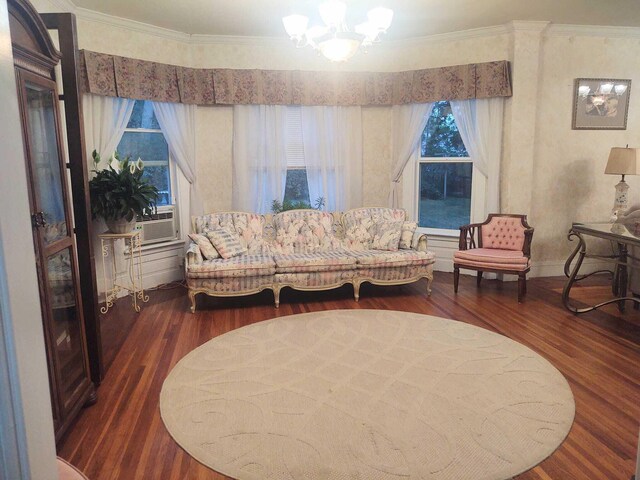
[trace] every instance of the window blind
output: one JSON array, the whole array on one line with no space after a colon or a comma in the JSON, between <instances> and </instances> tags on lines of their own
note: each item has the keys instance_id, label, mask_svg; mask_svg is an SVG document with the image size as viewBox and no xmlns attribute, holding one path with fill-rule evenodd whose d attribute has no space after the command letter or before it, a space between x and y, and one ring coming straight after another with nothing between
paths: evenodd
<instances>
[{"instance_id":1,"label":"window blind","mask_svg":"<svg viewBox=\"0 0 640 480\"><path fill-rule=\"evenodd\" d=\"M287 106L286 111L286 159L288 168L305 168L302 132L302 110L300 106Z\"/></svg>"}]
</instances>

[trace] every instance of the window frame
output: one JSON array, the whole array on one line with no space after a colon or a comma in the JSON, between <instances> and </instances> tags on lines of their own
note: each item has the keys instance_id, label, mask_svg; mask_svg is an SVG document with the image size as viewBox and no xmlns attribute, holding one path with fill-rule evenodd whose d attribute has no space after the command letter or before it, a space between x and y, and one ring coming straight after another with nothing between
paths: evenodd
<instances>
[{"instance_id":1,"label":"window frame","mask_svg":"<svg viewBox=\"0 0 640 480\"><path fill-rule=\"evenodd\" d=\"M486 188L486 180L484 176L476 167L473 161L472 157L422 157L420 145L419 145L414 156L414 171L412 176L413 184L412 206L413 216L418 224L418 231L431 235L447 237L459 237L459 229L444 229L429 227L422 227L419 225L420 179L420 168L421 164L435 163L472 163L472 169L471 193L470 206L470 223L476 223L485 217L484 209L484 203Z\"/></svg>"},{"instance_id":2,"label":"window frame","mask_svg":"<svg viewBox=\"0 0 640 480\"><path fill-rule=\"evenodd\" d=\"M286 168L284 191L281 201L284 204L286 196L286 186L289 172L293 170L304 170L307 181L307 191L308 189L308 175L306 161L304 155L304 144L302 138L303 134L302 121L302 105L286 105L286 125L287 123L286 137L287 141L285 150ZM293 133L299 134L300 138L296 138L294 142L291 142ZM310 196L308 204L313 206ZM297 124L293 125L294 116ZM291 156L295 151L298 155Z\"/></svg>"},{"instance_id":3,"label":"window frame","mask_svg":"<svg viewBox=\"0 0 640 480\"><path fill-rule=\"evenodd\" d=\"M418 232L433 236L455 238L459 237L459 229L443 229L428 227L420 227L419 222L420 165L424 163L472 163L471 203L470 212L470 223L476 223L486 218L486 197L487 179L476 167L471 156L461 157L423 157L421 147L424 130L409 162L413 165L407 165L402 177L402 204L407 211L409 217L418 223Z\"/></svg>"},{"instance_id":4,"label":"window frame","mask_svg":"<svg viewBox=\"0 0 640 480\"><path fill-rule=\"evenodd\" d=\"M160 166L164 166L166 162L168 167L169 181L170 189L171 189L169 197L170 202L165 205L159 205L158 208L161 212L162 208L173 207L175 212L177 210L176 189L177 189L175 163L172 158L171 152L166 137L160 128L159 129L143 128L130 128L128 127L124 129L123 136L124 138L124 133L161 133L168 147L168 156L167 161L147 160L142 159L145 167ZM147 100L134 100L137 101L147 102ZM122 137L118 145L122 142Z\"/></svg>"}]
</instances>

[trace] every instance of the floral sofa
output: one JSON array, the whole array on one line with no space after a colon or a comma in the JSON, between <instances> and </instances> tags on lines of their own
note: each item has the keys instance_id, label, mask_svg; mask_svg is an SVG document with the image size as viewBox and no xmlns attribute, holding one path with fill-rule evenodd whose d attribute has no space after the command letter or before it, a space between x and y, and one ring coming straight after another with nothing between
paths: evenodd
<instances>
[{"instance_id":1,"label":"floral sofa","mask_svg":"<svg viewBox=\"0 0 640 480\"><path fill-rule=\"evenodd\" d=\"M253 294L269 288L274 292L275 306L279 307L279 295L282 288L287 287L299 290L327 290L347 284L353 284L355 301L359 299L360 285L365 282L380 285L400 285L427 278L427 293L430 294L433 275L434 254L427 251L427 236L415 233L416 222L407 222L405 210L385 208L361 208L343 212L330 213L313 210L292 210L273 215L263 215L239 212L222 212L192 218L193 237L199 237L213 230L233 232L237 235L245 253L229 258L207 259L198 244L192 241L186 255L185 267L192 313L196 310L196 296L201 293L213 296L235 296Z\"/></svg>"}]
</instances>

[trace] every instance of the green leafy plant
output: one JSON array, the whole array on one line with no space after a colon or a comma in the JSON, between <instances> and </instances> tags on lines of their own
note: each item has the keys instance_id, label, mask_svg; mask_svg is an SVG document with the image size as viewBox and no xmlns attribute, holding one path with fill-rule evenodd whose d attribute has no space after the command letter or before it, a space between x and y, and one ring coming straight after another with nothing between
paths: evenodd
<instances>
[{"instance_id":1,"label":"green leafy plant","mask_svg":"<svg viewBox=\"0 0 640 480\"><path fill-rule=\"evenodd\" d=\"M280 213L284 211L299 209L310 209L321 210L325 205L325 199L322 197L320 197L315 201L313 206L306 202L302 201L291 201L286 199L282 202L277 200L273 200L272 205L272 213Z\"/></svg>"},{"instance_id":2,"label":"green leafy plant","mask_svg":"<svg viewBox=\"0 0 640 480\"><path fill-rule=\"evenodd\" d=\"M92 218L100 217L106 220L114 220L125 219L131 222L135 215L145 215L155 211L158 194L158 189L142 177L144 166L141 158L134 162L128 157L121 159L116 150L112 156L106 169L96 170L101 161L100 155L94 150L92 154L95 168L93 171L95 175L89 183Z\"/></svg>"}]
</instances>

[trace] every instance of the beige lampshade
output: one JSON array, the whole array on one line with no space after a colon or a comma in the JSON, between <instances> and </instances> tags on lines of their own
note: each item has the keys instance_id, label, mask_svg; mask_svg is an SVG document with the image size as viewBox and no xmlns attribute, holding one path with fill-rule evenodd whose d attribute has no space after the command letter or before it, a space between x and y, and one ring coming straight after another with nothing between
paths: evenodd
<instances>
[{"instance_id":1,"label":"beige lampshade","mask_svg":"<svg viewBox=\"0 0 640 480\"><path fill-rule=\"evenodd\" d=\"M638 149L634 148L612 147L605 170L605 174L628 175L635 175L640 174L640 157L638 154Z\"/></svg>"}]
</instances>

